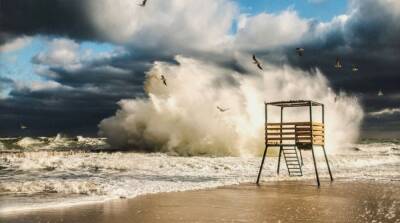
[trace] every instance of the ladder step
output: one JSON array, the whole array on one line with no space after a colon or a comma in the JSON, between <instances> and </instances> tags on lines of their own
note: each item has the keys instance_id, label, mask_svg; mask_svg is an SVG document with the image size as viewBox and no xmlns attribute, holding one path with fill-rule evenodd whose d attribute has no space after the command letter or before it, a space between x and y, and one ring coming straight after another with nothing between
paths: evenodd
<instances>
[{"instance_id":1,"label":"ladder step","mask_svg":"<svg viewBox=\"0 0 400 223\"><path fill-rule=\"evenodd\" d=\"M289 175L290 176L303 176L301 167L301 163L299 159L298 153L296 149L297 148L289 147L283 147L282 150L283 150L283 154L286 164Z\"/></svg>"}]
</instances>

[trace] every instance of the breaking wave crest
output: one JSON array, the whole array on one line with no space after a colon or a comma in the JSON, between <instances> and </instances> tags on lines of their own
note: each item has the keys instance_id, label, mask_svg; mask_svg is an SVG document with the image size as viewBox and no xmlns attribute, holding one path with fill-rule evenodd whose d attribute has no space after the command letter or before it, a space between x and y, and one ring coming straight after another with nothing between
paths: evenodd
<instances>
[{"instance_id":1,"label":"breaking wave crest","mask_svg":"<svg viewBox=\"0 0 400 223\"><path fill-rule=\"evenodd\" d=\"M102 121L99 125L101 135L107 137L111 144L118 147L125 147L142 150L167 152L182 155L230 155L239 156L260 154L263 148L264 105L262 101L304 99L317 100L327 105L327 136L330 149L352 143L358 136L359 125L363 116L363 112L356 99L343 94L337 95L329 88L329 84L325 77L317 70L311 73L297 70L287 66L279 67L265 64L264 72L255 69L253 65L249 63L248 57L242 58L237 58L237 61L248 61L240 65L250 72L243 74L214 64L192 59L176 56L177 64L161 62L156 62L151 70L147 73L145 87L148 98L125 100L119 102L120 108L115 115ZM303 117L305 113L294 111L285 118L290 119ZM163 76L167 82L163 84Z\"/></svg>"},{"instance_id":2,"label":"breaking wave crest","mask_svg":"<svg viewBox=\"0 0 400 223\"><path fill-rule=\"evenodd\" d=\"M89 138L81 136L73 137L66 137L61 134L57 134L57 136L53 137L39 137L31 138L33 137L13 138L0 138L0 152L5 150L12 151L26 151L49 150L98 150L105 149L109 148L109 146L104 138Z\"/></svg>"}]
</instances>

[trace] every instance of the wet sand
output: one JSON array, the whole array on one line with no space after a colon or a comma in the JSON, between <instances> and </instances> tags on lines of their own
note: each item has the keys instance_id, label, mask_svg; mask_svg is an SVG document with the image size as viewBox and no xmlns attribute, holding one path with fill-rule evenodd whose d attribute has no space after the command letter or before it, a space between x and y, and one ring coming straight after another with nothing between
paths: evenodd
<instances>
[{"instance_id":1,"label":"wet sand","mask_svg":"<svg viewBox=\"0 0 400 223\"><path fill-rule=\"evenodd\" d=\"M0 222L20 223L37 222L63 222L86 223L92 222L105 223L150 222L396 222L400 222L400 182L376 182L372 181L364 182L323 182L320 190L316 187L314 182L284 182L264 183L259 187L254 184L221 187L221 188L182 192L164 193L142 196L132 199L120 199L99 204L83 205L70 207L38 210L34 211L3 214L0 215Z\"/></svg>"}]
</instances>

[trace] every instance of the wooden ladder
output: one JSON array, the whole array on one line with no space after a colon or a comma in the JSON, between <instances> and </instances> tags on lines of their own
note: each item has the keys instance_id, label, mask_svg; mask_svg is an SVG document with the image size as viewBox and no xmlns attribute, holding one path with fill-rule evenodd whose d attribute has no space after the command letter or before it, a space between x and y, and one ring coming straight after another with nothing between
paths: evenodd
<instances>
[{"instance_id":1,"label":"wooden ladder","mask_svg":"<svg viewBox=\"0 0 400 223\"><path fill-rule=\"evenodd\" d=\"M284 147L286 146L282 147L284 157L286 165L288 170L289 176L302 176L302 167L301 169L302 164L300 160L297 152L296 147Z\"/></svg>"}]
</instances>

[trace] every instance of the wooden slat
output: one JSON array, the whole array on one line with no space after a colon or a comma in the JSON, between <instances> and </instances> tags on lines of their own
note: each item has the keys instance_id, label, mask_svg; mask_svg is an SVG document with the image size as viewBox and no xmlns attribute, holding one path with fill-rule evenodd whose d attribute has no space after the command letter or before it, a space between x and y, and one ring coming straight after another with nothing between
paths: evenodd
<instances>
[{"instance_id":1,"label":"wooden slat","mask_svg":"<svg viewBox=\"0 0 400 223\"><path fill-rule=\"evenodd\" d=\"M273 132L275 133L267 133L267 135L293 135L294 137L295 133L293 132L294 133L285 132L281 132L283 133L275 132L277 133Z\"/></svg>"},{"instance_id":2,"label":"wooden slat","mask_svg":"<svg viewBox=\"0 0 400 223\"><path fill-rule=\"evenodd\" d=\"M311 136L311 132L309 133L295 133L295 135L300 136Z\"/></svg>"},{"instance_id":3,"label":"wooden slat","mask_svg":"<svg viewBox=\"0 0 400 223\"><path fill-rule=\"evenodd\" d=\"M296 137L285 137L273 138L269 137L269 138L266 139L269 140L296 140ZM309 138L300 138L302 139L297 138L298 142L300 140L312 140Z\"/></svg>"},{"instance_id":4,"label":"wooden slat","mask_svg":"<svg viewBox=\"0 0 400 223\"><path fill-rule=\"evenodd\" d=\"M295 140L295 137L285 137L273 138L269 137L269 138L266 139L269 140Z\"/></svg>"},{"instance_id":5,"label":"wooden slat","mask_svg":"<svg viewBox=\"0 0 400 223\"><path fill-rule=\"evenodd\" d=\"M266 131L271 132L280 132L280 130L282 130L284 132L293 132L294 133L295 132L294 129L266 129L265 131L268 132Z\"/></svg>"},{"instance_id":6,"label":"wooden slat","mask_svg":"<svg viewBox=\"0 0 400 223\"><path fill-rule=\"evenodd\" d=\"M308 125L309 127L310 123L311 122L284 122L282 123L278 122L276 123L267 123L267 125L273 125L277 126L276 125L280 126L281 124L284 125ZM311 123L315 126L324 126L324 124L316 122Z\"/></svg>"},{"instance_id":7,"label":"wooden slat","mask_svg":"<svg viewBox=\"0 0 400 223\"><path fill-rule=\"evenodd\" d=\"M268 127L265 129L272 130L278 130L283 129L290 130L294 130L297 128L293 127L281 127L283 128L278 127L270 128L272 127Z\"/></svg>"}]
</instances>

